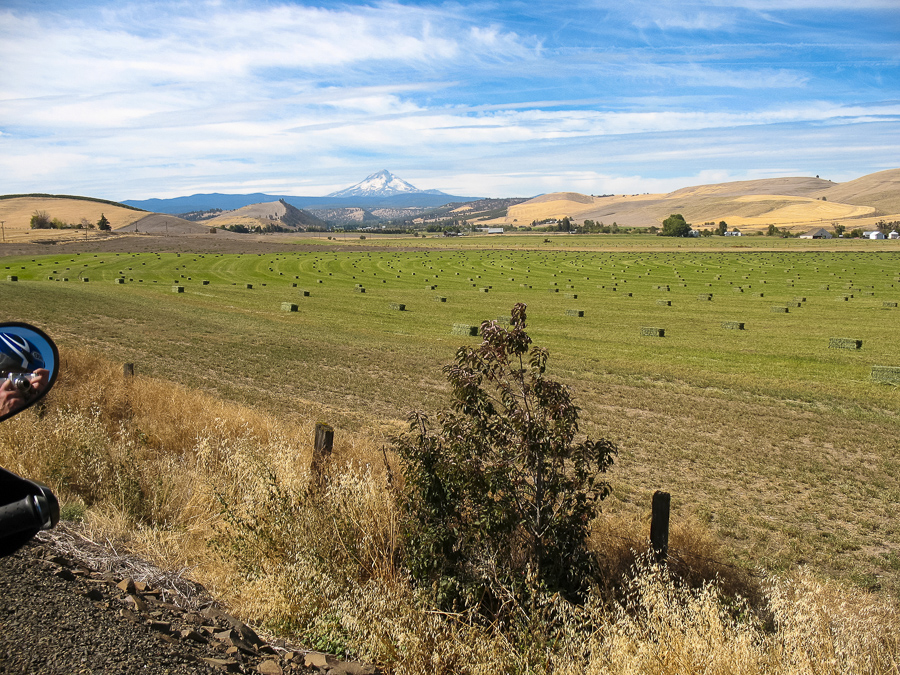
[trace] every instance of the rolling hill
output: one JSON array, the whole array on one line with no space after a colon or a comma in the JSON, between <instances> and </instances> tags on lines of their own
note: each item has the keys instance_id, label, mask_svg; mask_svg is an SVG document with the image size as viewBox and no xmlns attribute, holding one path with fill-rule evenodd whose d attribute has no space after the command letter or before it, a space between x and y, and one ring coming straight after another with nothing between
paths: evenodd
<instances>
[{"instance_id":1,"label":"rolling hill","mask_svg":"<svg viewBox=\"0 0 900 675\"><path fill-rule=\"evenodd\" d=\"M0 197L0 221L3 221L2 232L2 241L26 241L44 238L61 239L84 238L86 230L79 228L83 220L90 224L96 224L102 216L106 217L113 230L125 227L149 215L146 211L108 201L82 197L43 195L12 195ZM56 230L31 230L30 223L32 215L40 210L52 217L74 227L70 229Z\"/></svg>"},{"instance_id":2,"label":"rolling hill","mask_svg":"<svg viewBox=\"0 0 900 675\"><path fill-rule=\"evenodd\" d=\"M848 228L873 229L877 221L900 221L900 169L891 169L842 183L807 177L789 177L693 186L662 194L618 195L597 197L573 192L548 193L529 200L463 200L430 212L425 220L445 218L465 218L481 224L520 226L567 216L578 223L588 220L627 227L659 226L671 213L680 213L698 229L724 220L729 226L751 231L765 230L770 224L794 232L840 223ZM198 224L164 213L149 213L125 204L82 197L46 195L0 195L0 217L3 241L63 240L78 237L106 235L95 230L77 229L82 223L95 224L104 214L115 232L186 234L207 233L211 226L223 227L239 223L251 227L272 223L295 230L324 225L324 221L286 201L262 195L258 202L241 206ZM62 230L30 230L30 218L37 211L44 211L51 217L73 226ZM398 218L396 210L384 213L387 218ZM366 212L360 209L356 221L366 219Z\"/></svg>"},{"instance_id":3,"label":"rolling hill","mask_svg":"<svg viewBox=\"0 0 900 675\"><path fill-rule=\"evenodd\" d=\"M281 199L281 200L250 205L231 211L222 214L206 221L207 225L211 227L223 227L235 225L243 225L249 228L271 224L295 230L304 230L310 227L321 228L327 225L324 221L309 213L295 207Z\"/></svg>"},{"instance_id":4,"label":"rolling hill","mask_svg":"<svg viewBox=\"0 0 900 675\"><path fill-rule=\"evenodd\" d=\"M598 197L569 192L546 194L511 207L506 217L494 219L493 223L519 226L567 216L579 223L585 220L636 227L659 226L671 213L680 213L696 226L725 220L731 226L751 230L766 229L770 223L787 230L800 230L841 222L846 226L867 228L879 219L900 220L900 168L873 174L841 184L817 178L795 177L734 182L686 187L667 194L621 195Z\"/></svg>"}]
</instances>

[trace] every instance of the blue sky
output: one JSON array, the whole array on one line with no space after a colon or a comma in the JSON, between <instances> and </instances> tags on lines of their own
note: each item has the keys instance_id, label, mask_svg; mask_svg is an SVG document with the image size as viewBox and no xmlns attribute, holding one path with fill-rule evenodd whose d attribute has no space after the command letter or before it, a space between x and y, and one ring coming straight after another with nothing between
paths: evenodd
<instances>
[{"instance_id":1,"label":"blue sky","mask_svg":"<svg viewBox=\"0 0 900 675\"><path fill-rule=\"evenodd\" d=\"M31 192L77 194L121 200L211 192L322 195L348 186L383 168L419 187L468 196L529 196L563 189L591 194L661 192L696 184L781 176L816 175L840 182L900 165L900 0L681 0L309 3L262 1L131 2L0 0L0 194Z\"/></svg>"}]
</instances>

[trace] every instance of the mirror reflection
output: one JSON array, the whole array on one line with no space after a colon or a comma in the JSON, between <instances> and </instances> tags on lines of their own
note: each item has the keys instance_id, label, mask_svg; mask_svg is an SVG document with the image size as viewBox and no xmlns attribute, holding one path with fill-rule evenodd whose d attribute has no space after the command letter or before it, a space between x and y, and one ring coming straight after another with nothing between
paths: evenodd
<instances>
[{"instance_id":1,"label":"mirror reflection","mask_svg":"<svg viewBox=\"0 0 900 675\"><path fill-rule=\"evenodd\" d=\"M0 421L33 405L48 392L55 380L58 370L58 351L51 339L42 331L30 325L16 322L0 323Z\"/></svg>"}]
</instances>

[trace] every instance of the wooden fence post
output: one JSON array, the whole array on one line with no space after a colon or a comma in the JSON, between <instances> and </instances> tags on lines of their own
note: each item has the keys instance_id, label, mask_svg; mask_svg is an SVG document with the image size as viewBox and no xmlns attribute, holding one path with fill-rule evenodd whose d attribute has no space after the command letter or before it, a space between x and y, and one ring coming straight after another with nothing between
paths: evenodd
<instances>
[{"instance_id":1,"label":"wooden fence post","mask_svg":"<svg viewBox=\"0 0 900 675\"><path fill-rule=\"evenodd\" d=\"M320 422L315 425L315 434L313 456L311 469L317 480L321 480L321 474L324 464L325 459L330 455L333 449L334 430L332 426L326 423Z\"/></svg>"},{"instance_id":2,"label":"wooden fence post","mask_svg":"<svg viewBox=\"0 0 900 675\"><path fill-rule=\"evenodd\" d=\"M134 363L124 363L123 374L126 379L134 376Z\"/></svg>"},{"instance_id":3,"label":"wooden fence post","mask_svg":"<svg viewBox=\"0 0 900 675\"><path fill-rule=\"evenodd\" d=\"M666 561L668 550L670 505L671 501L670 493L655 491L652 500L652 512L650 534L651 547L657 563L662 563Z\"/></svg>"}]
</instances>

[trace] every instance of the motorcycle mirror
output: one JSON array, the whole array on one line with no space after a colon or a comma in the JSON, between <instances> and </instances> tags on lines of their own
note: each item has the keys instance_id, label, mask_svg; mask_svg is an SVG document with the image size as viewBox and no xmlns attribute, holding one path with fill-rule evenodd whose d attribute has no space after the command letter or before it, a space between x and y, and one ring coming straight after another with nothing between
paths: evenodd
<instances>
[{"instance_id":1,"label":"motorcycle mirror","mask_svg":"<svg viewBox=\"0 0 900 675\"><path fill-rule=\"evenodd\" d=\"M17 322L0 322L0 422L30 407L42 399L50 390L56 381L59 370L59 355L57 347L50 337L40 329L25 323Z\"/></svg>"}]
</instances>

